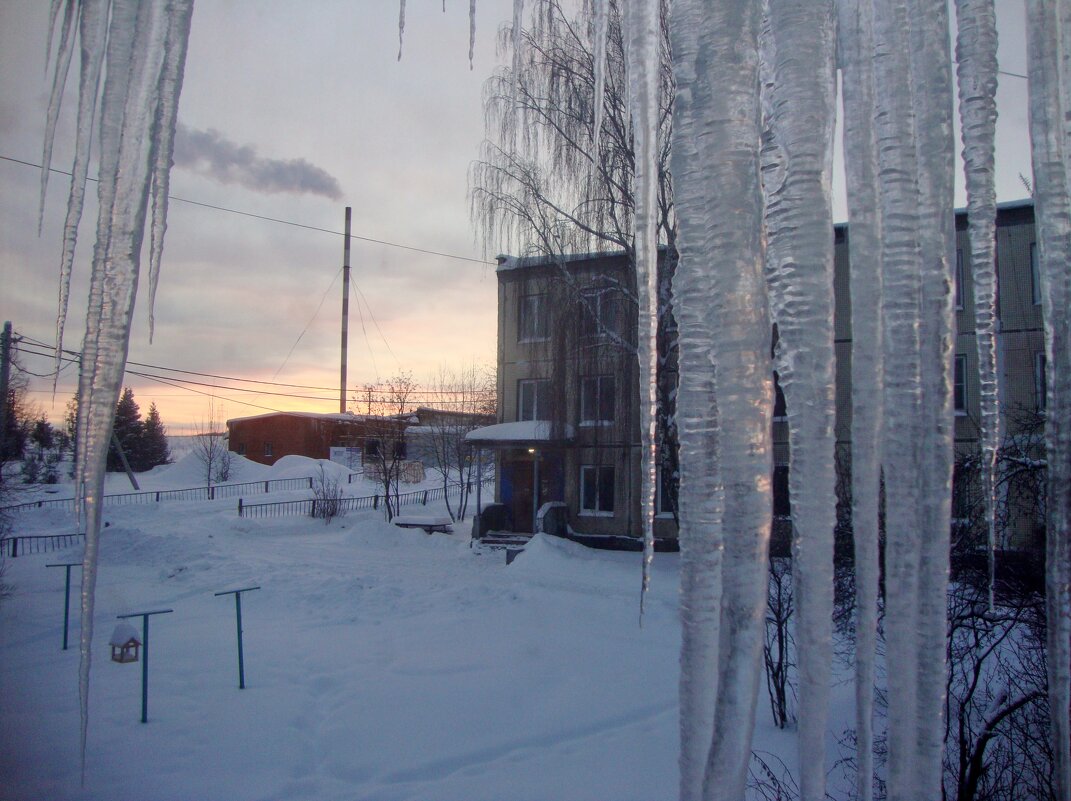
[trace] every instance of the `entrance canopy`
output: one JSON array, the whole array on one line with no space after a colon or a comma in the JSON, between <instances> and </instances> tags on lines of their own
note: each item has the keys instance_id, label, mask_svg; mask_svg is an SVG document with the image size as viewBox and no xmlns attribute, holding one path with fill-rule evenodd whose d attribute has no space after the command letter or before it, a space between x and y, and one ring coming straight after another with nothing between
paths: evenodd
<instances>
[{"instance_id":1,"label":"entrance canopy","mask_svg":"<svg viewBox=\"0 0 1071 801\"><path fill-rule=\"evenodd\" d=\"M548 445L562 445L571 442L576 435L572 425L560 425L560 431L555 432L550 421L533 420L502 423L472 430L466 436L466 442L479 447L501 448L544 447Z\"/></svg>"}]
</instances>

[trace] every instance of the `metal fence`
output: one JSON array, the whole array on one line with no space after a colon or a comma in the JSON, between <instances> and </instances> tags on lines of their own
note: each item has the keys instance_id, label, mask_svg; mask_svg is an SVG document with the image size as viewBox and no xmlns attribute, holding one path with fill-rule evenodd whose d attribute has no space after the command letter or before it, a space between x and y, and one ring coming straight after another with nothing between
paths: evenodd
<instances>
[{"instance_id":1,"label":"metal fence","mask_svg":"<svg viewBox=\"0 0 1071 801\"><path fill-rule=\"evenodd\" d=\"M303 477L231 484L221 484L209 486L180 489L103 495L103 506L122 506L157 503L165 501L206 501L238 497L258 492L268 493L272 492L305 489L312 489L314 477ZM0 512L19 512L34 509L59 509L70 512L75 511L75 500L71 498L63 499L42 499L0 508Z\"/></svg>"},{"instance_id":2,"label":"metal fence","mask_svg":"<svg viewBox=\"0 0 1071 801\"><path fill-rule=\"evenodd\" d=\"M82 542L84 534L78 533L71 534L22 536L11 536L0 539L0 552L13 558L24 555L37 554L66 549Z\"/></svg>"},{"instance_id":3,"label":"metal fence","mask_svg":"<svg viewBox=\"0 0 1071 801\"><path fill-rule=\"evenodd\" d=\"M263 518L301 515L315 517L317 504L326 502L314 498L296 501L248 504L240 497L238 505L238 517L255 518ZM396 501L398 506L425 505L430 501L443 500L447 493L446 488L438 487L393 495L392 500ZM376 495L344 498L326 501L335 505L338 513L360 509L377 509L384 501L384 495ZM460 493L460 485L450 486L450 495ZM494 479L486 479L484 485L493 484ZM470 492L474 490L474 486L471 482L468 488Z\"/></svg>"}]
</instances>

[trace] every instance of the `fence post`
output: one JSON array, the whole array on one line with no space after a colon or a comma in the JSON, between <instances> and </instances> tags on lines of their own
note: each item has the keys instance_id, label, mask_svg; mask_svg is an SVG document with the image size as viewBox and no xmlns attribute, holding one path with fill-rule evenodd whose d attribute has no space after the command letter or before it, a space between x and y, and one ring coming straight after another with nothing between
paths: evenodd
<instances>
[{"instance_id":1,"label":"fence post","mask_svg":"<svg viewBox=\"0 0 1071 801\"><path fill-rule=\"evenodd\" d=\"M373 509L378 510L379 501L379 497L377 493L376 495L373 496Z\"/></svg>"},{"instance_id":2,"label":"fence post","mask_svg":"<svg viewBox=\"0 0 1071 801\"><path fill-rule=\"evenodd\" d=\"M241 518L243 515L243 499L239 497L238 502L238 516Z\"/></svg>"},{"instance_id":3,"label":"fence post","mask_svg":"<svg viewBox=\"0 0 1071 801\"><path fill-rule=\"evenodd\" d=\"M423 496L422 505L426 506L427 505L428 497L428 491L424 489Z\"/></svg>"},{"instance_id":4,"label":"fence post","mask_svg":"<svg viewBox=\"0 0 1071 801\"><path fill-rule=\"evenodd\" d=\"M311 506L310 516L316 519L316 509L317 499L312 499Z\"/></svg>"},{"instance_id":5,"label":"fence post","mask_svg":"<svg viewBox=\"0 0 1071 801\"><path fill-rule=\"evenodd\" d=\"M269 481L265 481L264 484L264 493L267 494L269 493Z\"/></svg>"},{"instance_id":6,"label":"fence post","mask_svg":"<svg viewBox=\"0 0 1071 801\"><path fill-rule=\"evenodd\" d=\"M214 500L215 493L215 489L213 486L209 486L209 500Z\"/></svg>"},{"instance_id":7,"label":"fence post","mask_svg":"<svg viewBox=\"0 0 1071 801\"><path fill-rule=\"evenodd\" d=\"M11 540L11 558L17 558L18 554L18 537L13 537Z\"/></svg>"}]
</instances>

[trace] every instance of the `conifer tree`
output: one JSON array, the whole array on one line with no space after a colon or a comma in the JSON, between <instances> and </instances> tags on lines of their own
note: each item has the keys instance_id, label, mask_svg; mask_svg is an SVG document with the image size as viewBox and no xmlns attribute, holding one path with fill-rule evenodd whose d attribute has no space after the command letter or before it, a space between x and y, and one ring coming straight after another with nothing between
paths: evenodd
<instances>
[{"instance_id":1,"label":"conifer tree","mask_svg":"<svg viewBox=\"0 0 1071 801\"><path fill-rule=\"evenodd\" d=\"M140 409L134 398L133 391L129 388L124 388L116 409L116 414L113 429L115 436L122 448L132 469L138 469L139 458L138 453L141 444L143 424L141 420ZM107 465L108 471L120 471L124 469L120 456L113 444L109 451Z\"/></svg>"},{"instance_id":2,"label":"conifer tree","mask_svg":"<svg viewBox=\"0 0 1071 801\"><path fill-rule=\"evenodd\" d=\"M142 428L137 470L147 470L157 466L169 463L171 458L166 432L155 403L152 402Z\"/></svg>"}]
</instances>

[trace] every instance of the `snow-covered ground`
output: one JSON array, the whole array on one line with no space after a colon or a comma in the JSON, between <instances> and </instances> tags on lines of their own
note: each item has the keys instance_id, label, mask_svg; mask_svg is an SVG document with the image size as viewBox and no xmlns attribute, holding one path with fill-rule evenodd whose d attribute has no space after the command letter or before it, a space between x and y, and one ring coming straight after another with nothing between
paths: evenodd
<instances>
[{"instance_id":1,"label":"snow-covered ground","mask_svg":"<svg viewBox=\"0 0 1071 801\"><path fill-rule=\"evenodd\" d=\"M84 788L79 780L77 670L78 617L72 598L71 649L62 652L63 570L45 564L78 559L78 550L7 559L7 580L15 590L0 608L0 799L222 800L263 799L410 799L414 801L671 799L677 794L678 561L676 555L658 555L644 622L639 626L640 555L593 551L561 540L537 537L509 567L502 553L471 550L465 524L452 535L397 529L372 510L352 513L327 525L307 518L238 519L234 499L207 503L174 503L106 508L97 594L87 769ZM149 723L140 724L141 664L114 664L107 644L119 614L171 608L174 612L150 619ZM774 730L764 705L759 711L755 747L794 764L795 733ZM71 532L74 522L58 511L33 511L15 518L15 534ZM213 593L253 585L262 589L242 595L246 688L239 691L234 598ZM197 485L186 460L142 476L149 489ZM312 474L316 464L293 457L275 468L252 468L238 480Z\"/></svg>"}]
</instances>

